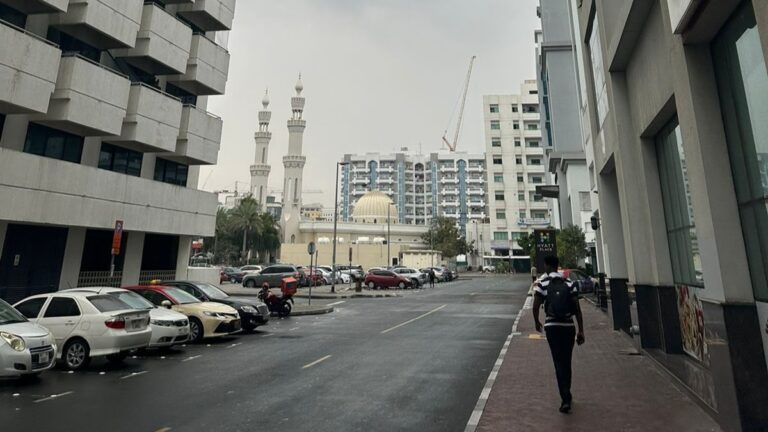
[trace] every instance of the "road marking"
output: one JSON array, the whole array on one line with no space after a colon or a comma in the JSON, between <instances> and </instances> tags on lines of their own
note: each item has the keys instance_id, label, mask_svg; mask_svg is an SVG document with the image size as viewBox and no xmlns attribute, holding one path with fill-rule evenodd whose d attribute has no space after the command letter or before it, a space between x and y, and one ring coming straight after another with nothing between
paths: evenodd
<instances>
[{"instance_id":1,"label":"road marking","mask_svg":"<svg viewBox=\"0 0 768 432\"><path fill-rule=\"evenodd\" d=\"M169 427L166 427L159 429L154 432L168 432L172 430L173 429Z\"/></svg>"},{"instance_id":2,"label":"road marking","mask_svg":"<svg viewBox=\"0 0 768 432\"><path fill-rule=\"evenodd\" d=\"M202 355L195 355L197 356L193 356L183 359L182 362L186 362L192 360L202 357Z\"/></svg>"},{"instance_id":3,"label":"road marking","mask_svg":"<svg viewBox=\"0 0 768 432\"><path fill-rule=\"evenodd\" d=\"M234 343L226 347L226 349L228 349L233 348L237 346L242 345L242 343L240 342L238 343Z\"/></svg>"},{"instance_id":4,"label":"road marking","mask_svg":"<svg viewBox=\"0 0 768 432\"><path fill-rule=\"evenodd\" d=\"M139 372L134 372L128 375L124 376L120 378L122 380L145 374L149 372L147 371L141 371Z\"/></svg>"},{"instance_id":5,"label":"road marking","mask_svg":"<svg viewBox=\"0 0 768 432\"><path fill-rule=\"evenodd\" d=\"M276 335L274 333L270 333L265 335L261 336L263 337L267 337Z\"/></svg>"},{"instance_id":6,"label":"road marking","mask_svg":"<svg viewBox=\"0 0 768 432\"><path fill-rule=\"evenodd\" d=\"M313 362L303 366L302 369L306 369L316 365L332 357L332 355L328 355L326 356L321 358Z\"/></svg>"},{"instance_id":7,"label":"road marking","mask_svg":"<svg viewBox=\"0 0 768 432\"><path fill-rule=\"evenodd\" d=\"M332 303L331 303L326 306L333 306L341 304L346 303L346 301L340 301Z\"/></svg>"},{"instance_id":8,"label":"road marking","mask_svg":"<svg viewBox=\"0 0 768 432\"><path fill-rule=\"evenodd\" d=\"M34 403L38 403L56 399L65 396L69 395L74 393L74 391L69 391L60 394L56 394L40 399L34 401Z\"/></svg>"},{"instance_id":9,"label":"road marking","mask_svg":"<svg viewBox=\"0 0 768 432\"><path fill-rule=\"evenodd\" d=\"M289 329L289 331L294 331L300 328L301 327L296 327Z\"/></svg>"},{"instance_id":10,"label":"road marking","mask_svg":"<svg viewBox=\"0 0 768 432\"><path fill-rule=\"evenodd\" d=\"M442 309L446 307L448 305L446 304L445 304L441 306L421 315L417 317L395 326L380 332L381 334L385 334L396 329L411 323L425 317Z\"/></svg>"}]
</instances>

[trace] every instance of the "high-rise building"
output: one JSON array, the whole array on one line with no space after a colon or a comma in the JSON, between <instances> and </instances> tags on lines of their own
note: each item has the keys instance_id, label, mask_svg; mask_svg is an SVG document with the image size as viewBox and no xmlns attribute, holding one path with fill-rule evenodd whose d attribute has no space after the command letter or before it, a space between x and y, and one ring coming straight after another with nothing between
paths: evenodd
<instances>
[{"instance_id":1,"label":"high-rise building","mask_svg":"<svg viewBox=\"0 0 768 432\"><path fill-rule=\"evenodd\" d=\"M520 249L516 241L522 233L530 232L537 228L546 228L552 223L550 204L536 192L536 186L547 184L548 178L541 132L538 88L536 80L526 80L521 86L519 95L484 95L483 104L485 124L488 192L490 239L484 243L483 255L510 256Z\"/></svg>"},{"instance_id":2,"label":"high-rise building","mask_svg":"<svg viewBox=\"0 0 768 432\"><path fill-rule=\"evenodd\" d=\"M454 219L463 230L470 220L484 220L487 216L487 209L485 166L485 156L481 154L455 153L433 153L425 156L399 152L390 154L372 153L358 155L346 154L343 160L350 163L342 168L340 194L340 219L349 222L357 200L369 191L378 190L389 196L398 207L392 215L400 224L428 225L434 216L444 216Z\"/></svg>"},{"instance_id":3,"label":"high-rise building","mask_svg":"<svg viewBox=\"0 0 768 432\"><path fill-rule=\"evenodd\" d=\"M268 164L268 151L272 135L269 129L269 125L271 118L271 112L267 110L270 100L266 92L262 101L263 110L258 113L259 125L259 130L254 134L255 144L255 151L254 164L250 166L251 178L251 182L250 191L255 200L263 206L266 204L266 200L268 193L268 178L272 167Z\"/></svg>"},{"instance_id":4,"label":"high-rise building","mask_svg":"<svg viewBox=\"0 0 768 432\"><path fill-rule=\"evenodd\" d=\"M222 119L206 111L207 96L224 94L229 62L223 31L231 29L236 0L210 0L167 5L139 0L18 1L1 0L0 7L0 139L0 296L12 302L30 294L86 285L129 285L158 278L186 277L192 238L214 235L217 201L215 194L197 190L199 166L216 164L221 139ZM122 236L113 245L113 229L121 220ZM114 249L114 272L109 273Z\"/></svg>"},{"instance_id":5,"label":"high-rise building","mask_svg":"<svg viewBox=\"0 0 768 432\"><path fill-rule=\"evenodd\" d=\"M302 154L303 136L306 126L306 122L303 118L303 112L305 105L305 99L301 94L304 88L300 75L295 87L296 95L291 100L292 118L288 120L287 125L289 132L288 153L283 158L284 169L283 206L281 220L281 225L284 243L294 243L300 234L299 227L301 219L303 171L307 158Z\"/></svg>"}]
</instances>

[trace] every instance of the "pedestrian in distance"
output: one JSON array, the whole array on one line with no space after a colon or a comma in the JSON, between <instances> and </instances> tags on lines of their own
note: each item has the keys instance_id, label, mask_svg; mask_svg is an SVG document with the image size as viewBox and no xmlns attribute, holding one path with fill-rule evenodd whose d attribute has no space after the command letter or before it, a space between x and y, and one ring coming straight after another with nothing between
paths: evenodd
<instances>
[{"instance_id":1,"label":"pedestrian in distance","mask_svg":"<svg viewBox=\"0 0 768 432\"><path fill-rule=\"evenodd\" d=\"M535 283L538 276L538 271L536 267L534 266L531 267L531 272L532 282L534 282Z\"/></svg>"},{"instance_id":2,"label":"pedestrian in distance","mask_svg":"<svg viewBox=\"0 0 768 432\"><path fill-rule=\"evenodd\" d=\"M436 275L434 269L430 269L429 274L429 276L430 288L434 288L435 284Z\"/></svg>"},{"instance_id":3,"label":"pedestrian in distance","mask_svg":"<svg viewBox=\"0 0 768 432\"><path fill-rule=\"evenodd\" d=\"M559 263L557 256L547 256L544 260L544 273L534 282L534 295L533 314L536 332L545 332L553 360L561 400L560 413L569 413L572 406L571 382L572 374L572 355L575 342L581 345L585 342L583 320L582 314L579 303L578 287L558 271ZM546 317L543 326L539 318L539 312L543 303ZM575 316L578 327L578 332L572 320Z\"/></svg>"}]
</instances>

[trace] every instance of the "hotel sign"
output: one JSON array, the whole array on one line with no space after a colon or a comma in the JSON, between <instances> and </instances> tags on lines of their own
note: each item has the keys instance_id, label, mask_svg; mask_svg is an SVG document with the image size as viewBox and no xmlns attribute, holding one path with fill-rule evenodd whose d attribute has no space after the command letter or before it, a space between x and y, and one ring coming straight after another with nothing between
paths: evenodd
<instances>
[{"instance_id":1,"label":"hotel sign","mask_svg":"<svg viewBox=\"0 0 768 432\"><path fill-rule=\"evenodd\" d=\"M673 32L677 34L683 33L694 13L698 7L702 2L702 0L668 0L668 6L670 14L670 19Z\"/></svg>"}]
</instances>

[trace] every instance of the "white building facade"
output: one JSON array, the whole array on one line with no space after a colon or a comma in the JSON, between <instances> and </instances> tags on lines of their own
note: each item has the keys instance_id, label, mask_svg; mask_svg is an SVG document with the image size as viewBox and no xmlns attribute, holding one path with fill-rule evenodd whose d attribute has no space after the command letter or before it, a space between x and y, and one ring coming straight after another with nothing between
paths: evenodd
<instances>
[{"instance_id":1,"label":"white building facade","mask_svg":"<svg viewBox=\"0 0 768 432\"><path fill-rule=\"evenodd\" d=\"M197 190L199 166L217 163L222 127L221 118L206 112L207 96L224 94L230 56L216 32L231 29L236 0L220 0L164 6L140 0L106 1L0 0L0 82L11 84L0 86L0 205L0 296L12 302L31 294L84 285L130 285L156 278L186 277L191 239L214 234L217 200L214 194ZM115 221L123 221L122 240L113 275L109 276Z\"/></svg>"}]
</instances>

